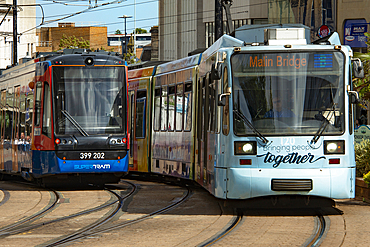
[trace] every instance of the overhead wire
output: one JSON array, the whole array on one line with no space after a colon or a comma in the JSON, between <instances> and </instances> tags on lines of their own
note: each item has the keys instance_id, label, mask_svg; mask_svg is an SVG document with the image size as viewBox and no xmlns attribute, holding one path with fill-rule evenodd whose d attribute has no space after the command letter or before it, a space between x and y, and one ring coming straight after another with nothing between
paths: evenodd
<instances>
[{"instance_id":1,"label":"overhead wire","mask_svg":"<svg viewBox=\"0 0 370 247\"><path fill-rule=\"evenodd\" d=\"M119 8L126 7L134 5L135 4L127 4L123 6L109 7L100 9L92 8L81 11L73 13L58 19L45 22L45 24L49 24L60 20L69 18L74 16L80 14L88 12L102 11L107 10L113 8ZM215 10L210 10L208 11L197 11L189 13L181 14L168 15L160 17L147 18L143 19L136 19L137 22L143 21L147 21L149 19L157 19L160 21L163 19L186 16L191 15L202 13L212 12ZM268 3L256 3L254 4L248 4L241 6L235 7L235 8L246 7L262 5L266 5ZM158 2L158 0L150 0L144 2L136 3L136 5L147 4L147 3ZM162 26L171 25L179 23L178 20L177 21L168 23L160 25ZM104 24L106 26L119 24L122 22L112 22L114 23L110 23ZM179 21L182 22L193 21L199 19L197 18L193 19L183 20ZM61 15L57 15L53 16L46 17L44 18L48 18L60 16ZM103 24L97 24L99 25L90 25L93 26L100 26ZM243 13L246 11L242 11L240 12L236 12L239 13ZM161 36L165 36L167 34L161 34ZM129 23L133 21L131 21L126 22ZM235 14L237 13L232 13ZM184 31L187 32L189 31ZM172 32L171 35L173 34Z\"/></svg>"},{"instance_id":2,"label":"overhead wire","mask_svg":"<svg viewBox=\"0 0 370 247\"><path fill-rule=\"evenodd\" d=\"M114 8L121 8L134 5L135 4L127 4L123 6L108 7L106 8L97 8L103 6L102 4L96 8L91 8L81 11L70 14L62 18L57 19L46 22L41 22L44 23L32 28L34 29L43 25L54 22L74 16L78 14L82 14L88 12L103 11L108 10ZM147 21L149 19L157 19L160 21L163 19L186 16L192 15L196 15L200 13L214 12L214 10L207 11L196 11L189 13L178 14L174 14L158 17L149 18L141 19L136 19L137 22L143 21ZM181 17L181 21L176 21L167 23L160 25L163 26L170 25L198 20L198 17L183 20ZM185 33L196 31L194 28L190 30L185 30L180 32L176 32L161 34L161 37L174 34ZM240 6L234 8L247 7L261 5L265 5L268 3L256 3L254 4L248 4ZM135 5L141 4L145 4L154 2L158 2L158 0L151 0L143 2L137 3ZM115 22L109 23L103 25L106 26L119 24L122 22ZM240 11L232 14L244 13L246 11ZM55 16L43 17L46 18L57 17ZM22 32L22 34L31 30L33 29ZM105 41L105 44L101 44L102 46L108 44ZM93 26L102 26L101 25L90 25ZM149 27L153 26L146 26L141 28ZM25 18L33 18L31 17L22 17ZM75 2L74 0L69 2ZM128 21L129 23L134 21ZM114 1L115 3L119 1ZM55 4L54 2L51 4ZM110 4L112 3L114 2L110 2ZM59 16L61 15L56 15ZM109 33L112 34L114 33Z\"/></svg>"}]
</instances>

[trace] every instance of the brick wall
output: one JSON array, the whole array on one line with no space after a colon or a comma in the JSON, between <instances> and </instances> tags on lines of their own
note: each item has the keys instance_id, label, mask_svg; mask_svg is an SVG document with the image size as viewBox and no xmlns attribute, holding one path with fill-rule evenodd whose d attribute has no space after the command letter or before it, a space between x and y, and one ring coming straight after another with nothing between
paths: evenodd
<instances>
[{"instance_id":1,"label":"brick wall","mask_svg":"<svg viewBox=\"0 0 370 247\"><path fill-rule=\"evenodd\" d=\"M38 33L39 37L39 41L42 45L42 43L51 42L51 48L53 52L59 50L60 39L61 39L64 33L67 37L74 36L79 39L83 38L82 39L90 41L90 49L95 50L102 47L105 49L110 49L107 45L107 27L79 27L68 26L64 27L55 27L41 28Z\"/></svg>"}]
</instances>

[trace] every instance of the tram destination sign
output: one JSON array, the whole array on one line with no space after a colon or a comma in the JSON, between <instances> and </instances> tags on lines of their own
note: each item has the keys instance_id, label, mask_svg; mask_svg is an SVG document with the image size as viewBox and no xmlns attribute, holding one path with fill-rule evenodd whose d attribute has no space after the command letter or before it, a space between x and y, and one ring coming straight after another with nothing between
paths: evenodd
<instances>
[{"instance_id":1,"label":"tram destination sign","mask_svg":"<svg viewBox=\"0 0 370 247\"><path fill-rule=\"evenodd\" d=\"M325 70L330 71L337 67L336 65L335 56L332 52L318 53L311 52L313 53L275 53L253 54L240 54L237 62L237 59L233 60L235 65L234 67L236 72L247 72L268 71L273 72L296 71L302 71L302 72L314 70L314 71L321 70Z\"/></svg>"}]
</instances>

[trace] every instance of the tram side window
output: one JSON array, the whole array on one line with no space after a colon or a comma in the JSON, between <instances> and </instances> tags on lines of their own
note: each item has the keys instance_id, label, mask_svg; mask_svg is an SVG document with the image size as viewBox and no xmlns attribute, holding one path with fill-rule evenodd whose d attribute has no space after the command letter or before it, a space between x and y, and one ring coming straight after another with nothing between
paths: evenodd
<instances>
[{"instance_id":1,"label":"tram side window","mask_svg":"<svg viewBox=\"0 0 370 247\"><path fill-rule=\"evenodd\" d=\"M163 131L167 130L168 114L168 109L167 86L163 86L165 87L162 87L161 104L161 130Z\"/></svg>"},{"instance_id":2,"label":"tram side window","mask_svg":"<svg viewBox=\"0 0 370 247\"><path fill-rule=\"evenodd\" d=\"M183 105L184 107L184 129L185 131L189 131L191 130L192 120L192 96L193 98L192 89L192 84L193 83L189 82L185 84L184 101Z\"/></svg>"},{"instance_id":3,"label":"tram side window","mask_svg":"<svg viewBox=\"0 0 370 247\"><path fill-rule=\"evenodd\" d=\"M31 138L30 135L32 134L32 130L33 110L32 112L33 106L33 95L29 94L27 95L26 104L26 137L29 142Z\"/></svg>"},{"instance_id":4,"label":"tram side window","mask_svg":"<svg viewBox=\"0 0 370 247\"><path fill-rule=\"evenodd\" d=\"M1 111L1 135L0 139L1 141L4 137L5 130L5 126L4 125L6 121L5 120L4 114L6 114L6 109L5 111L6 107L5 108L6 104L6 90L2 90L4 91L1 91L1 109L0 107Z\"/></svg>"},{"instance_id":5,"label":"tram side window","mask_svg":"<svg viewBox=\"0 0 370 247\"><path fill-rule=\"evenodd\" d=\"M218 97L215 97L216 91L215 85L215 81L212 81L210 77L209 78L209 117L209 129L211 132L215 132L216 130L216 114L215 99Z\"/></svg>"},{"instance_id":6,"label":"tram side window","mask_svg":"<svg viewBox=\"0 0 370 247\"><path fill-rule=\"evenodd\" d=\"M229 109L229 96L226 96L226 104L223 108L223 112L222 127L222 132L224 135L228 135L229 133L230 128ZM228 85L227 68L225 66L223 74L223 92L225 93L227 91Z\"/></svg>"},{"instance_id":7,"label":"tram side window","mask_svg":"<svg viewBox=\"0 0 370 247\"><path fill-rule=\"evenodd\" d=\"M175 91L176 87L175 86L171 86L169 87L168 96L168 129L169 131L173 131L175 128L175 110L176 104L175 106L176 100L176 96Z\"/></svg>"},{"instance_id":8,"label":"tram side window","mask_svg":"<svg viewBox=\"0 0 370 247\"><path fill-rule=\"evenodd\" d=\"M131 95L130 110L130 138L133 138L134 126L133 128L134 120L134 113L135 99L134 95ZM133 144L134 142L130 140L130 157L133 157Z\"/></svg>"},{"instance_id":9,"label":"tram side window","mask_svg":"<svg viewBox=\"0 0 370 247\"><path fill-rule=\"evenodd\" d=\"M13 138L16 142L16 143L19 141L20 137L20 126L19 116L20 110L20 86L16 87L15 86L14 103L14 108L13 119L14 123Z\"/></svg>"},{"instance_id":10,"label":"tram side window","mask_svg":"<svg viewBox=\"0 0 370 247\"><path fill-rule=\"evenodd\" d=\"M20 119L19 128L21 133L20 137L22 141L25 141L25 135L26 137L28 133L26 127L26 106L27 100L26 100L24 87L23 87L21 92L20 103Z\"/></svg>"},{"instance_id":11,"label":"tram side window","mask_svg":"<svg viewBox=\"0 0 370 247\"><path fill-rule=\"evenodd\" d=\"M207 118L205 114L208 114L209 109L206 109L206 77L202 77L204 78L201 78L200 91L199 89L200 94L199 103L200 103L199 110L200 113L199 120L198 124L200 125L199 130L199 138L203 140L204 136L204 133L208 130L206 129L207 123Z\"/></svg>"},{"instance_id":12,"label":"tram side window","mask_svg":"<svg viewBox=\"0 0 370 247\"><path fill-rule=\"evenodd\" d=\"M135 137L138 138L145 138L146 133L145 132L146 121L145 117L146 107L147 90L137 91L136 108L136 126Z\"/></svg>"},{"instance_id":13,"label":"tram side window","mask_svg":"<svg viewBox=\"0 0 370 247\"><path fill-rule=\"evenodd\" d=\"M156 131L160 130L161 122L161 113L160 108L161 110L161 90L160 88L156 88L155 90L154 103L154 130L156 130Z\"/></svg>"},{"instance_id":14,"label":"tram side window","mask_svg":"<svg viewBox=\"0 0 370 247\"><path fill-rule=\"evenodd\" d=\"M51 106L50 91L49 84L45 82L44 85L43 107L43 121L42 134L46 135L47 137L51 138Z\"/></svg>"},{"instance_id":15,"label":"tram side window","mask_svg":"<svg viewBox=\"0 0 370 247\"><path fill-rule=\"evenodd\" d=\"M40 126L40 122L41 106L41 98L42 84L41 82L37 82L36 87L35 108L35 116L34 114L35 120L35 126Z\"/></svg>"},{"instance_id":16,"label":"tram side window","mask_svg":"<svg viewBox=\"0 0 370 247\"><path fill-rule=\"evenodd\" d=\"M183 83L177 85L175 106L176 118L176 129L177 131L181 131L183 129L183 125L184 99L184 95L183 97L184 89L183 91L184 86Z\"/></svg>"},{"instance_id":17,"label":"tram side window","mask_svg":"<svg viewBox=\"0 0 370 247\"><path fill-rule=\"evenodd\" d=\"M13 88L8 88L7 92L6 93L6 103L5 122L5 126L4 141L10 143L11 141L12 130L13 122L13 115L14 99Z\"/></svg>"}]
</instances>

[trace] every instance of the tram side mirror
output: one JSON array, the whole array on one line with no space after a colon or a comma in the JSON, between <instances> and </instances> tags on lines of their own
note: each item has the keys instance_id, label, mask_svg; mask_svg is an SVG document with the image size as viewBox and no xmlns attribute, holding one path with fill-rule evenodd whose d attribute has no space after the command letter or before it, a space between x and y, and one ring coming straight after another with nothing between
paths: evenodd
<instances>
[{"instance_id":1,"label":"tram side mirror","mask_svg":"<svg viewBox=\"0 0 370 247\"><path fill-rule=\"evenodd\" d=\"M211 67L211 80L219 80L221 79L222 63L217 63L217 66L214 62Z\"/></svg>"},{"instance_id":2,"label":"tram side mirror","mask_svg":"<svg viewBox=\"0 0 370 247\"><path fill-rule=\"evenodd\" d=\"M349 97L350 97L349 99L351 104L358 104L359 102L359 96L357 91L348 91Z\"/></svg>"},{"instance_id":3,"label":"tram side mirror","mask_svg":"<svg viewBox=\"0 0 370 247\"><path fill-rule=\"evenodd\" d=\"M357 58L353 60L353 74L355 78L364 78L364 70L363 65L360 59L358 58Z\"/></svg>"}]
</instances>

